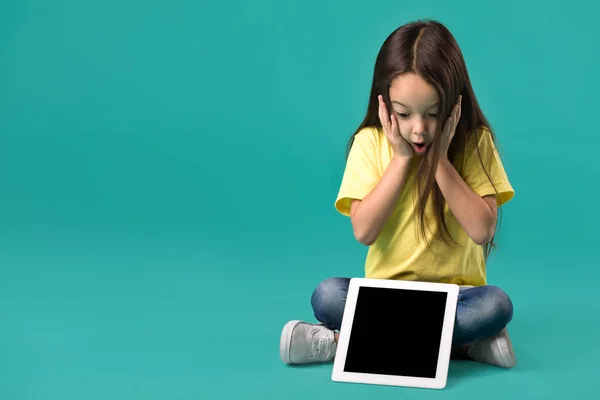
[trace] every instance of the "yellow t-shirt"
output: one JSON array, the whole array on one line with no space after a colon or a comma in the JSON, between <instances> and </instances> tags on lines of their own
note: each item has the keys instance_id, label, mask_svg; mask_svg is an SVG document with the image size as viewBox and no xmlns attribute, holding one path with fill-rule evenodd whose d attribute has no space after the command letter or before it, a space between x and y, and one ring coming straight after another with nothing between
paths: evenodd
<instances>
[{"instance_id":1,"label":"yellow t-shirt","mask_svg":"<svg viewBox=\"0 0 600 400\"><path fill-rule=\"evenodd\" d=\"M473 242L452 214L447 204L445 206L445 216L449 231L457 245L447 245L440 239L430 243L433 253L422 240L417 230L416 200L413 191L419 156L414 156L401 194L393 212L376 241L369 247L365 267L365 277L370 278L408 280L449 283L464 285L480 286L486 284L486 273L483 247ZM334 207L343 215L349 216L352 198L362 200L377 185L392 157L392 149L382 130L374 127L367 127L357 134L349 154L341 185ZM458 169L466 183L480 196L495 195L494 185L499 195L498 206L503 205L514 197L514 191L509 181L488 130L483 128L479 132L479 149L487 170L494 183L493 187L482 167L475 148L468 152ZM426 236L430 239L440 228Z\"/></svg>"}]
</instances>

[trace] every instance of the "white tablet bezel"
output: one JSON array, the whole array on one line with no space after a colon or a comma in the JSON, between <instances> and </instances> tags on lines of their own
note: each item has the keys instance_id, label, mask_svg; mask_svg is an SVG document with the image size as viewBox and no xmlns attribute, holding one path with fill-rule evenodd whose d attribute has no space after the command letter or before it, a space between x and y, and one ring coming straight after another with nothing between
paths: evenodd
<instances>
[{"instance_id":1,"label":"white tablet bezel","mask_svg":"<svg viewBox=\"0 0 600 400\"><path fill-rule=\"evenodd\" d=\"M382 385L414 387L434 389L442 389L446 386L450 357L459 289L458 285L453 284L410 281L389 280L366 278L352 278L349 285L336 353L333 366L332 380L338 382L358 383ZM344 372L344 368L357 299L358 292L360 287L372 287L443 292L447 293L447 299L441 338L437 369L435 378L428 378L404 376L395 376L372 374ZM393 336L388 339L393 341Z\"/></svg>"}]
</instances>

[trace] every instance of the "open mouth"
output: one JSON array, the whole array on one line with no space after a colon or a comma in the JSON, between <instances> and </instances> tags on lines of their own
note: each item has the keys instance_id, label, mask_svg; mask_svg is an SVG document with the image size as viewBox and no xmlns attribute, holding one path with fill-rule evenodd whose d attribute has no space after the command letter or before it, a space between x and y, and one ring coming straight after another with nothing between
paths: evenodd
<instances>
[{"instance_id":1,"label":"open mouth","mask_svg":"<svg viewBox=\"0 0 600 400\"><path fill-rule=\"evenodd\" d=\"M427 148L427 144L425 143L413 143L413 146L416 152L419 153L423 153L425 152Z\"/></svg>"}]
</instances>

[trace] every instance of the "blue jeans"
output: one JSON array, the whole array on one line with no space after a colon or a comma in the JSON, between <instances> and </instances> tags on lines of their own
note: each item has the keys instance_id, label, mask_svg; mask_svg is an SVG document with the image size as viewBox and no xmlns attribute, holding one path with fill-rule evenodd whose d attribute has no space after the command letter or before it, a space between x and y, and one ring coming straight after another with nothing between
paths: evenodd
<instances>
[{"instance_id":1,"label":"blue jeans","mask_svg":"<svg viewBox=\"0 0 600 400\"><path fill-rule=\"evenodd\" d=\"M495 336L511 321L513 313L513 304L505 292L494 286L480 286L478 287L461 287L459 292L453 337L453 347L457 348L488 337ZM340 330L350 278L329 278L319 284L312 295L311 302L316 319L332 330Z\"/></svg>"}]
</instances>

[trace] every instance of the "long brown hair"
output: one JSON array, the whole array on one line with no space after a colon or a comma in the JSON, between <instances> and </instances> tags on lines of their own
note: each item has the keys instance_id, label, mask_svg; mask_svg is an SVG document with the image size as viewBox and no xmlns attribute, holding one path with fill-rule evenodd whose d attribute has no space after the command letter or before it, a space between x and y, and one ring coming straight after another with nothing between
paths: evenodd
<instances>
[{"instance_id":1,"label":"long brown hair","mask_svg":"<svg viewBox=\"0 0 600 400\"><path fill-rule=\"evenodd\" d=\"M350 139L347 149L347 157L353 144L355 135L368 126L381 127L378 112L378 95L382 95L388 110L392 110L389 94L389 88L394 78L403 73L415 73L434 87L440 99L436 134L427 157L428 162L421 162L418 172L416 192L418 199L417 215L421 236L427 242L426 229L430 227L424 215L429 201L433 202L435 222L441 229L442 239L447 245L450 240L456 244L449 232L444 215L445 200L435 180L435 168L429 167L438 163L438 149L440 145L441 132L448 116L460 95L462 95L461 114L454 136L448 151L448 157L460 174L466 153L475 149L486 175L490 178L482 159L478 144L479 140L478 129L485 128L490 132L495 143L496 139L490 124L479 106L473 90L462 53L454 37L446 27L437 21L431 20L419 20L404 25L392 32L383 43L376 60L366 116ZM484 247L484 253L487 258L494 244L495 235Z\"/></svg>"}]
</instances>

